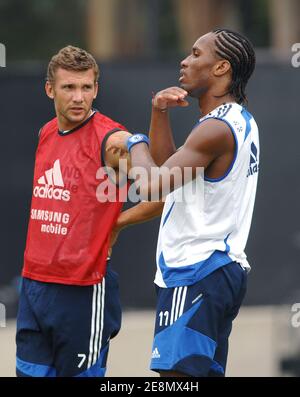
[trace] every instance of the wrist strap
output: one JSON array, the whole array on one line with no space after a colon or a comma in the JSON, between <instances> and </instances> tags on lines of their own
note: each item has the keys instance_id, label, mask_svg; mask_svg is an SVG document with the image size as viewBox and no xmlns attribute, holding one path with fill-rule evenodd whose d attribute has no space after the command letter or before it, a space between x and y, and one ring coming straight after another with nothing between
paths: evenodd
<instances>
[{"instance_id":1,"label":"wrist strap","mask_svg":"<svg viewBox=\"0 0 300 397\"><path fill-rule=\"evenodd\" d=\"M149 139L146 135L142 134L135 134L128 138L127 143L127 149L129 153L131 149L134 145L135 145L139 143L146 143L149 147Z\"/></svg>"}]
</instances>

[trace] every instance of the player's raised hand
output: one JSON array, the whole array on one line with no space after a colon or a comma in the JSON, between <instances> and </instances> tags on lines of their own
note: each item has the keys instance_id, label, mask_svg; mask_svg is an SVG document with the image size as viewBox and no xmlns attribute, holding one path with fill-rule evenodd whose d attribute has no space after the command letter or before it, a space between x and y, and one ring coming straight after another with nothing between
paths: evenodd
<instances>
[{"instance_id":1,"label":"player's raised hand","mask_svg":"<svg viewBox=\"0 0 300 397\"><path fill-rule=\"evenodd\" d=\"M185 90L179 87L171 87L160 91L156 94L155 95L152 100L152 104L155 110L156 109L162 111L166 111L168 108L173 107L178 107L176 106L185 107L189 105L189 104L186 98L188 94Z\"/></svg>"}]
</instances>

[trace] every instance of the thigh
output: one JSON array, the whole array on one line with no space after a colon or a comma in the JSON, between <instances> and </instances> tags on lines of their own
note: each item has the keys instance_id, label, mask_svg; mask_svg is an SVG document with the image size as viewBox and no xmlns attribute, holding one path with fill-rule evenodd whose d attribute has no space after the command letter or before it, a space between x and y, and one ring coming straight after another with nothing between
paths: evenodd
<instances>
[{"instance_id":1,"label":"thigh","mask_svg":"<svg viewBox=\"0 0 300 397\"><path fill-rule=\"evenodd\" d=\"M152 351L151 369L158 372L167 371L173 371L192 376L205 376L208 372L215 353L216 345L217 324L215 319L218 308L215 304L213 298L206 289L205 283L199 282L191 286L185 286L173 288L159 289L154 339Z\"/></svg>"},{"instance_id":2,"label":"thigh","mask_svg":"<svg viewBox=\"0 0 300 397\"><path fill-rule=\"evenodd\" d=\"M43 296L37 288L36 283L31 280L23 279L19 303L17 318L16 347L17 345L16 370L17 376L37 377L56 376L53 360L53 353L51 340L51 336L43 327L38 318L38 309L36 305L37 300L35 296L40 295L39 304L44 303Z\"/></svg>"},{"instance_id":3,"label":"thigh","mask_svg":"<svg viewBox=\"0 0 300 397\"><path fill-rule=\"evenodd\" d=\"M174 371L192 376L209 376L212 367L218 366L215 359L222 324L228 310L234 306L233 292L221 268L193 285L174 288L158 288L158 299L154 340L152 354L151 369L158 371Z\"/></svg>"},{"instance_id":4,"label":"thigh","mask_svg":"<svg viewBox=\"0 0 300 397\"><path fill-rule=\"evenodd\" d=\"M246 293L247 285L247 272L241 268L237 263L236 266L231 265L231 266L222 268L228 287L234 292L232 295L232 301L230 305L226 307L223 318L221 319L218 331L216 352L210 369L209 376L225 376L228 352L228 342L234 320L238 314L240 308Z\"/></svg>"},{"instance_id":5,"label":"thigh","mask_svg":"<svg viewBox=\"0 0 300 397\"><path fill-rule=\"evenodd\" d=\"M105 375L107 358L110 339L116 335L120 329L121 317L121 313L116 275L108 269L107 275L100 284L95 285L88 287L63 286L63 290L59 293L57 297L59 305L54 343L56 352L55 357L55 365L58 376L101 377Z\"/></svg>"}]
</instances>

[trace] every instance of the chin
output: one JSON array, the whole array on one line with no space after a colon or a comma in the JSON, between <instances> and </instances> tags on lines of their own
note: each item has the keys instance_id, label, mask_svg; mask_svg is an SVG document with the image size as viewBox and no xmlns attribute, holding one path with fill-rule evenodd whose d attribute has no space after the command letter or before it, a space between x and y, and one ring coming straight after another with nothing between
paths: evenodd
<instances>
[{"instance_id":1,"label":"chin","mask_svg":"<svg viewBox=\"0 0 300 397\"><path fill-rule=\"evenodd\" d=\"M191 87L184 83L181 83L180 85L180 89L181 88L188 92L188 95L191 97L197 97L197 89L192 89Z\"/></svg>"},{"instance_id":2,"label":"chin","mask_svg":"<svg viewBox=\"0 0 300 397\"><path fill-rule=\"evenodd\" d=\"M88 113L88 112L83 111L85 112L79 112L81 113L77 114L72 113L68 115L68 117L70 121L74 121L79 122L77 121L82 121L87 117Z\"/></svg>"},{"instance_id":3,"label":"chin","mask_svg":"<svg viewBox=\"0 0 300 397\"><path fill-rule=\"evenodd\" d=\"M75 123L79 124L80 123L84 121L85 117L83 116L76 116L78 117L74 116L76 117L70 117L68 118L70 122L74 124Z\"/></svg>"}]
</instances>

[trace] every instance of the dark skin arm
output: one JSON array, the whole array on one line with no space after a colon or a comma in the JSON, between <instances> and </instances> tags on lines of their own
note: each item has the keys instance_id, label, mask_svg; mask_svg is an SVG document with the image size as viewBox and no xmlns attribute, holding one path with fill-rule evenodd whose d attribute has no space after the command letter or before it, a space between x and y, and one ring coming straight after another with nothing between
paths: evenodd
<instances>
[{"instance_id":1,"label":"dark skin arm","mask_svg":"<svg viewBox=\"0 0 300 397\"><path fill-rule=\"evenodd\" d=\"M141 202L135 206L125 211L121 212L121 213L113 230L111 237L111 248L115 243L121 230L129 226L149 221L161 215L164 206L164 202Z\"/></svg>"},{"instance_id":2,"label":"dark skin arm","mask_svg":"<svg viewBox=\"0 0 300 397\"><path fill-rule=\"evenodd\" d=\"M225 173L233 159L235 143L234 139L229 127L224 122L214 119L208 119L197 126L190 134L182 148L171 156L163 165L169 169L173 169L178 166L178 173L181 173L185 167L191 167L193 171L193 177L196 177L196 167L203 167L207 175L211 177L218 177ZM142 198L147 200L151 192L158 191L161 195L164 181L164 176L158 180L150 180L150 175L151 167L157 167L145 143L141 143L132 147L131 152L131 161L133 167L137 166L142 167L147 170L150 183L143 183L139 185ZM171 191L178 187L176 183L176 178L171 177Z\"/></svg>"},{"instance_id":3,"label":"dark skin arm","mask_svg":"<svg viewBox=\"0 0 300 397\"><path fill-rule=\"evenodd\" d=\"M170 157L176 152L176 147L174 141L169 118L168 109L171 107L185 107L189 105L185 98L187 95L186 91L178 87L172 87L161 91L156 94L152 101L152 110L150 127L149 131L150 145L149 147L150 153L155 163L160 166Z\"/></svg>"},{"instance_id":4,"label":"dark skin arm","mask_svg":"<svg viewBox=\"0 0 300 397\"><path fill-rule=\"evenodd\" d=\"M235 144L233 136L229 128L224 122L213 119L209 119L197 126L191 133L182 148L171 156L163 165L169 169L177 167L180 172L185 167L192 167L194 178L196 175L196 167L204 167L207 176L215 178L224 174L232 162L234 155ZM112 245L113 245L120 230L127 225L138 223L149 220L161 214L163 206L162 202L155 202L151 203L142 203L128 210L121 214L112 236ZM145 168L150 176L151 167L159 168L154 162L146 144L142 143L134 146L131 151L131 158L132 166L141 166ZM150 183L148 184L140 185L141 193L147 199L152 189L161 190L162 179L151 181L149 177ZM125 151L127 138L122 136L118 140L113 142L109 150L113 148ZM171 190L177 188L174 177L171 181Z\"/></svg>"},{"instance_id":5,"label":"dark skin arm","mask_svg":"<svg viewBox=\"0 0 300 397\"><path fill-rule=\"evenodd\" d=\"M116 223L112 232L109 254L110 256L112 246L114 245L118 237L119 232L124 228L128 226L149 221L161 215L164 203L160 202L151 203L147 202L141 202L141 203L121 213ZM120 183L123 178L127 177L127 172L130 168L129 156L127 150L121 148L115 147L117 145L125 139L132 135L125 131L118 131L110 136L106 142L105 161L107 167L111 167L115 172L116 176L116 183ZM125 168L125 161L127 165L127 171ZM123 165L118 161L123 160Z\"/></svg>"},{"instance_id":6,"label":"dark skin arm","mask_svg":"<svg viewBox=\"0 0 300 397\"><path fill-rule=\"evenodd\" d=\"M112 169L115 173L110 173L110 177L116 184L120 184L125 178L127 178L128 171L130 167L130 160L126 149L123 149L116 146L120 143L118 142L128 139L132 134L126 131L118 131L111 135L110 135L106 143L105 152L105 162L106 166Z\"/></svg>"}]
</instances>

